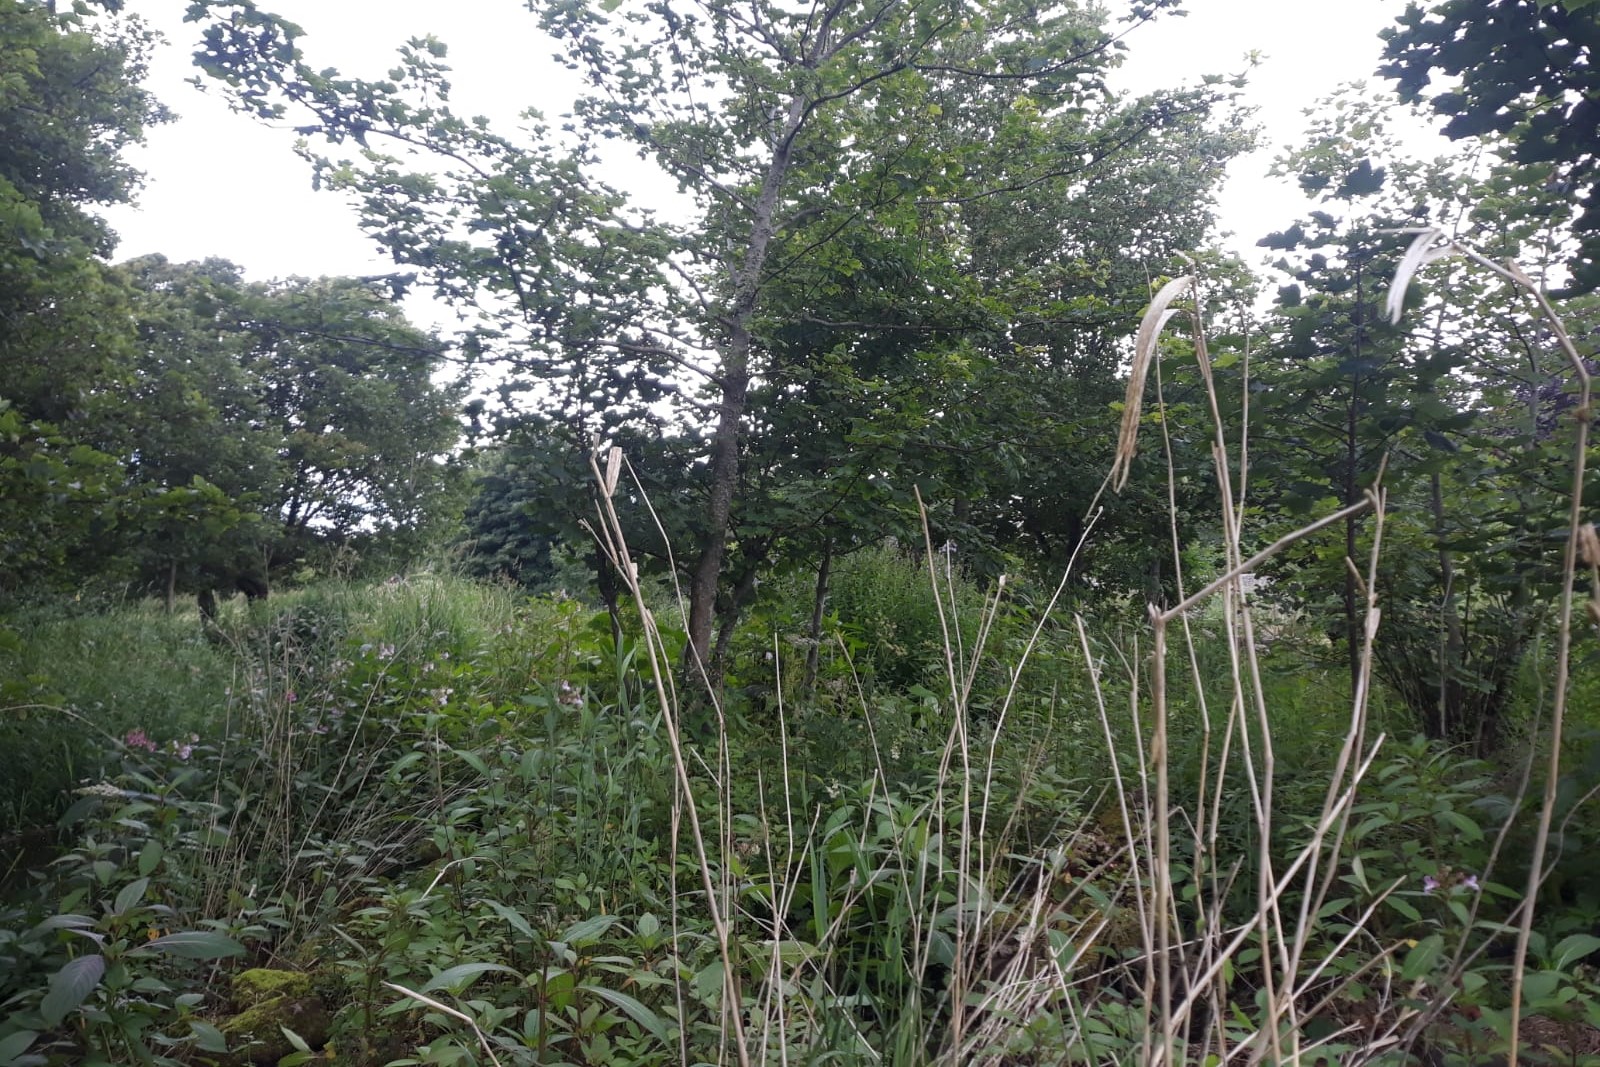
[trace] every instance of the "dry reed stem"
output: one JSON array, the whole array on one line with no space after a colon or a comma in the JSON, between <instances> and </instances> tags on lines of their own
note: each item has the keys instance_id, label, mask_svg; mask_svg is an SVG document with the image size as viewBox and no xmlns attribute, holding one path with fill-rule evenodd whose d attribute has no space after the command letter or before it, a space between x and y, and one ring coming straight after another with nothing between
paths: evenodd
<instances>
[{"instance_id":1,"label":"dry reed stem","mask_svg":"<svg viewBox=\"0 0 1600 1067\"><path fill-rule=\"evenodd\" d=\"M1392 321L1398 322L1403 311L1404 295L1417 271L1427 263L1459 254L1513 282L1535 300L1540 314L1553 333L1579 387L1579 402L1575 411L1577 431L1573 449L1572 487L1569 496L1568 531L1563 553L1561 593L1558 612L1557 657L1552 700L1546 779L1513 959L1508 1067L1518 1067L1523 984L1537 896L1548 873L1544 865L1558 789L1566 705L1569 689L1574 594L1582 530L1583 499L1589 437L1594 418L1591 375L1559 316L1538 284L1514 261L1497 264L1439 229L1409 230L1415 235L1391 283L1387 308Z\"/></svg>"},{"instance_id":2,"label":"dry reed stem","mask_svg":"<svg viewBox=\"0 0 1600 1067\"><path fill-rule=\"evenodd\" d=\"M1194 293L1193 340L1212 418L1214 465L1222 502L1226 573L1197 592L1186 595L1181 586L1181 551L1176 532L1175 471L1165 419L1163 425L1175 566L1180 568L1180 604L1165 610L1149 609L1154 635L1151 678L1152 734L1147 765L1141 741L1141 783L1146 789L1153 773L1156 792L1144 843L1150 857L1151 891L1148 911L1139 900L1146 943L1146 1003L1154 998L1159 1020L1159 1046L1152 1045L1147 1026L1144 1061L1175 1063L1177 1032L1201 991L1220 1006L1221 992L1211 983L1251 928L1261 940L1266 1017L1261 1021L1267 1043L1251 1057L1283 1061L1281 1022L1288 1021L1295 1053L1300 1050L1296 978L1315 914L1302 910L1291 937L1278 910L1278 899L1308 860L1307 889L1320 901L1335 877L1333 868L1319 878L1322 843L1330 827L1335 829L1333 855L1337 855L1356 787L1376 748L1345 786L1351 754L1364 746L1366 685L1353 694L1352 723L1313 840L1281 878L1274 875L1270 850L1273 764L1271 734L1251 615L1244 602L1238 578L1295 542L1374 506L1382 519L1382 498L1370 491L1363 500L1284 537L1247 560L1242 559L1243 469L1236 503L1231 484L1226 436L1200 314L1201 294L1193 275L1167 284L1157 296L1141 323L1112 477L1117 488L1125 484L1134 451L1145 377L1154 364L1159 405L1165 407L1156 337L1175 312L1168 305L1186 288ZM1176 1011L1173 1007L1173 955L1183 956L1189 945L1170 936L1177 914L1170 873L1171 821L1166 673L1168 626L1173 619L1182 620L1196 689L1204 700L1198 659L1186 618L1189 610L1222 589L1228 594L1224 604L1234 695L1222 758L1226 766L1228 742L1237 727L1258 825L1258 905L1254 924L1241 929L1230 945L1218 945L1214 931L1201 938L1199 973L1189 975L1187 995ZM1205 810L1207 773L1202 767L1200 787L1201 825L1191 827L1197 858L1206 854ZM1247 702L1253 709L1264 761L1257 769L1242 716ZM1370 678L1372 641L1379 617L1370 593L1364 672ZM1218 1044L1224 1061L1253 1043L1229 1051L1219 1025ZM1135 855L1138 850L1123 798L1124 824ZM1369 571L1375 576L1380 541L1375 537ZM1090 659L1090 676L1098 691L1098 678ZM1206 717L1205 745L1209 750L1210 722ZM1213 837L1218 818L1215 812L1209 824ZM1220 779L1212 804L1220 801Z\"/></svg>"},{"instance_id":3,"label":"dry reed stem","mask_svg":"<svg viewBox=\"0 0 1600 1067\"><path fill-rule=\"evenodd\" d=\"M1511 1044L1507 1067L1517 1067L1523 979L1537 896L1548 873L1543 868L1558 790L1566 704L1569 691L1574 596L1582 521L1584 486L1589 438L1594 416L1592 408L1592 379L1560 319L1543 292L1516 263L1508 262L1506 266L1514 280L1535 297L1545 318L1558 339L1579 384L1580 398L1575 414L1577 432L1573 450L1573 472L1569 512L1569 528L1564 550L1557 644L1557 655L1550 728L1547 776L1525 894L1526 904L1514 954L1511 1017Z\"/></svg>"},{"instance_id":4,"label":"dry reed stem","mask_svg":"<svg viewBox=\"0 0 1600 1067\"><path fill-rule=\"evenodd\" d=\"M1136 450L1146 377L1158 345L1159 334L1172 316L1168 309L1171 303L1194 283L1194 276L1184 276L1169 281L1159 290L1142 319L1138 330L1119 431L1116 455L1109 475L1116 491L1120 492L1127 482Z\"/></svg>"},{"instance_id":5,"label":"dry reed stem","mask_svg":"<svg viewBox=\"0 0 1600 1067\"><path fill-rule=\"evenodd\" d=\"M604 548L632 595L644 629L645 645L668 739L679 790L689 822L708 913L717 940L724 971L724 1016L731 1024L739 1067L750 1067L738 976L731 953L729 924L719 903L716 882L709 860L677 720L677 707L668 696L663 644L639 582L637 566L632 562L611 494L599 496ZM615 482L602 475L594 455L590 457L591 471L602 490ZM621 457L621 449L612 448L607 469L616 467ZM640 494L645 496L642 484L638 484Z\"/></svg>"},{"instance_id":6,"label":"dry reed stem","mask_svg":"<svg viewBox=\"0 0 1600 1067\"><path fill-rule=\"evenodd\" d=\"M501 1067L500 1062L496 1056L486 1036L471 1016L424 994L388 981L382 981L382 985L411 999L467 1023L473 1030L483 1050L495 1067Z\"/></svg>"}]
</instances>

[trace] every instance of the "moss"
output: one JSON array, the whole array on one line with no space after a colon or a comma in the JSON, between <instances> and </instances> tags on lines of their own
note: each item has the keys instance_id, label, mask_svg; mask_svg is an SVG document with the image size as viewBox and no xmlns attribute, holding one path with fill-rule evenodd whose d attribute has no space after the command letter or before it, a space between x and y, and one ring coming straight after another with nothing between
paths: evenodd
<instances>
[{"instance_id":1,"label":"moss","mask_svg":"<svg viewBox=\"0 0 1600 1067\"><path fill-rule=\"evenodd\" d=\"M313 994L311 977L300 972L263 968L254 968L240 973L233 978L231 987L233 1003L240 1009L248 1009L267 1000L279 997L305 997Z\"/></svg>"},{"instance_id":2,"label":"moss","mask_svg":"<svg viewBox=\"0 0 1600 1067\"><path fill-rule=\"evenodd\" d=\"M233 999L239 1013L217 1024L235 1051L232 1063L273 1064L295 1050L283 1032L283 1027L292 1031L314 1049L326 1044L331 1026L331 1019L322 999L314 994L311 976L302 973L268 969L251 969L236 976L232 982Z\"/></svg>"}]
</instances>

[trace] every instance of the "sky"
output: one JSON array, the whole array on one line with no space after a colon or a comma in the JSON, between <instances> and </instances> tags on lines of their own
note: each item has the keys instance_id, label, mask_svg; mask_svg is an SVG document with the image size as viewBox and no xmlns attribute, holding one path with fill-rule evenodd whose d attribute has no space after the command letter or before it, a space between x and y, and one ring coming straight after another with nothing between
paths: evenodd
<instances>
[{"instance_id":1,"label":"sky","mask_svg":"<svg viewBox=\"0 0 1600 1067\"><path fill-rule=\"evenodd\" d=\"M357 229L355 213L336 195L311 190L309 167L293 153L294 134L230 112L219 95L200 92L190 85L196 28L182 23L183 0L133 0L126 6L169 37L153 58L148 85L181 119L153 130L131 159L149 176L136 206L111 209L106 215L121 237L118 259L158 252L178 262L217 254L241 265L249 278L380 273L394 268ZM1254 265L1265 258L1254 242L1303 214L1305 205L1293 183L1265 176L1274 156L1301 137L1306 111L1341 84L1361 79L1386 89L1373 75L1382 45L1376 36L1404 7L1396 0L1190 0L1187 17L1161 19L1131 32L1127 62L1114 76L1114 86L1138 93L1193 83L1207 73L1233 74L1245 70L1248 52L1260 56L1244 95L1264 130L1261 150L1235 161L1219 198L1222 228L1234 234L1226 244ZM343 73L377 78L393 65L394 49L409 37L432 33L449 44L455 102L461 111L507 122L531 106L554 118L564 111L577 89L574 77L553 60L523 3L511 0L265 0L261 5L298 23L308 32L301 45L314 67L338 67ZM622 161L628 180L606 174L645 203L660 207L673 195L658 176ZM426 326L445 327L450 319L439 310L413 301L407 311ZM1450 144L1419 128L1418 149L1432 155L1450 152Z\"/></svg>"}]
</instances>

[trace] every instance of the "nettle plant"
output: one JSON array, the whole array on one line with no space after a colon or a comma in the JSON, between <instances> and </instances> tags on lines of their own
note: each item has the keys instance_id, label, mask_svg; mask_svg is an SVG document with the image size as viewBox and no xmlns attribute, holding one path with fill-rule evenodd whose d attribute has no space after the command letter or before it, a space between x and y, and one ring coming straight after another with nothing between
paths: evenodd
<instances>
[{"instance_id":1,"label":"nettle plant","mask_svg":"<svg viewBox=\"0 0 1600 1067\"><path fill-rule=\"evenodd\" d=\"M63 821L78 826L78 842L37 876L34 901L0 916L0 1007L7 1019L0 1027L0 1063L19 1066L57 1062L65 1055L82 1064L179 1064L196 1052L224 1053L228 1043L206 1016L211 990L222 962L246 955L246 944L268 939L270 928L255 921L194 920L186 888L194 855L216 829L217 806L184 797L179 790L195 768L170 780L131 766L116 782L89 787ZM187 740L170 757L188 760L195 749ZM139 751L150 742L139 733L129 751Z\"/></svg>"}]
</instances>

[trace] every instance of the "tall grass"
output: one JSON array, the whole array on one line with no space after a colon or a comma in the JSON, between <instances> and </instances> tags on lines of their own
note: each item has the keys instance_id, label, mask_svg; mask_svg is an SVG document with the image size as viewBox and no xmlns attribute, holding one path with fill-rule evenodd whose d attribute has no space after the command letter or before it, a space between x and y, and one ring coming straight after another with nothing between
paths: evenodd
<instances>
[{"instance_id":1,"label":"tall grass","mask_svg":"<svg viewBox=\"0 0 1600 1067\"><path fill-rule=\"evenodd\" d=\"M307 656L334 657L344 637L401 650L406 656L490 646L520 613L519 597L507 589L445 575L423 573L392 582L324 582L312 589L288 590L261 604L224 603L219 627L206 629L192 606L170 614L155 598L127 603L114 610L89 613L39 610L7 619L7 640L0 642L0 752L7 754L0 775L0 833L49 822L66 807L72 786L103 779L119 760L117 741L136 731L163 743L196 735L207 742L218 739L252 704L293 686L292 677L308 669Z\"/></svg>"}]
</instances>

